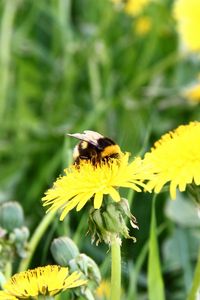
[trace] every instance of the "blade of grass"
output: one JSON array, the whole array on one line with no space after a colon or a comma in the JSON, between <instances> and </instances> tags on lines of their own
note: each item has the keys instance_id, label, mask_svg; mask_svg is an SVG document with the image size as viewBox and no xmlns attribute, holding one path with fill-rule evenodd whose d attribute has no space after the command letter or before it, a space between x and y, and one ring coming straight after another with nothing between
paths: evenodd
<instances>
[{"instance_id":1,"label":"blade of grass","mask_svg":"<svg viewBox=\"0 0 200 300\"><path fill-rule=\"evenodd\" d=\"M149 241L148 239L142 248L138 257L135 264L131 264L130 269L131 269L129 282L130 282L128 291L127 296L127 300L132 300L137 299L138 296L137 291L137 280L142 267L144 264L146 257L148 253L149 245ZM156 231L156 235L157 237L166 229L167 225L168 224L163 223L158 227Z\"/></svg>"},{"instance_id":2,"label":"blade of grass","mask_svg":"<svg viewBox=\"0 0 200 300\"><path fill-rule=\"evenodd\" d=\"M18 269L19 271L19 272L27 270L30 264L31 260L39 242L40 242L41 238L44 234L50 224L54 218L56 213L55 211L52 211L45 215L41 222L35 230L28 245L29 251L29 252L26 258L22 260L21 261Z\"/></svg>"},{"instance_id":3,"label":"blade of grass","mask_svg":"<svg viewBox=\"0 0 200 300\"><path fill-rule=\"evenodd\" d=\"M0 100L1 98L0 105L0 116L2 117L4 113L5 109L7 93L9 87L10 73L11 50L11 44L13 29L13 25L15 16L18 6L20 2L18 1L6 0L8 1L4 1L4 10L1 21L0 42L1 47L0 48Z\"/></svg>"},{"instance_id":4,"label":"blade of grass","mask_svg":"<svg viewBox=\"0 0 200 300\"><path fill-rule=\"evenodd\" d=\"M197 299L197 295L200 285L200 250L199 253L197 263L195 270L193 281L191 289L187 298L187 300L195 300Z\"/></svg>"}]
</instances>

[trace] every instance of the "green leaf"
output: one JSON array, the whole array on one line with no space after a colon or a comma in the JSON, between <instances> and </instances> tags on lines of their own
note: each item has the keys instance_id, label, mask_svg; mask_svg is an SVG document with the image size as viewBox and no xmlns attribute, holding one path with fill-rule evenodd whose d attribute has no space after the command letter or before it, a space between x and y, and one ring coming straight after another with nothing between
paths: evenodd
<instances>
[{"instance_id":1,"label":"green leaf","mask_svg":"<svg viewBox=\"0 0 200 300\"><path fill-rule=\"evenodd\" d=\"M190 228L199 227L200 222L199 221L198 213L197 208L194 202L188 200L190 200L191 199L187 199L183 193L177 191L177 194L176 201L167 201L166 210L165 208L166 216L178 225L185 228L186 227Z\"/></svg>"},{"instance_id":2,"label":"green leaf","mask_svg":"<svg viewBox=\"0 0 200 300\"><path fill-rule=\"evenodd\" d=\"M160 262L158 246L157 242L156 227L155 205L155 199L154 197L152 204L152 213L151 218L150 237L149 250L148 265L148 290L149 300L154 300L156 299L163 300L165 299L164 290L163 280L162 278Z\"/></svg>"}]
</instances>

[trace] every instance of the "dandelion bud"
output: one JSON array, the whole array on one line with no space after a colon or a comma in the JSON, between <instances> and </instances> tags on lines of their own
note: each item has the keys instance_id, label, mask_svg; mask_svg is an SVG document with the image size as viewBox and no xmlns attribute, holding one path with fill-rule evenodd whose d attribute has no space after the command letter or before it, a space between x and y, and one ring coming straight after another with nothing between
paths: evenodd
<instances>
[{"instance_id":1,"label":"dandelion bud","mask_svg":"<svg viewBox=\"0 0 200 300\"><path fill-rule=\"evenodd\" d=\"M80 271L85 275L86 279L88 279L95 282L97 285L99 284L101 280L101 276L100 271L95 261L88 256L82 253L75 258L69 262L70 271Z\"/></svg>"},{"instance_id":2,"label":"dandelion bud","mask_svg":"<svg viewBox=\"0 0 200 300\"><path fill-rule=\"evenodd\" d=\"M89 226L92 233L92 237L93 241L97 236L97 243L103 241L108 244L110 244L112 239L113 234L118 236L118 237L122 236L126 238L130 238L136 241L136 239L129 235L129 229L126 224L126 219L129 219L132 227L138 229L138 226L136 225L136 221L135 217L131 214L128 202L126 199L121 199L121 201L116 203L114 202L108 201L104 207L98 210L92 210L90 216Z\"/></svg>"},{"instance_id":3,"label":"dandelion bud","mask_svg":"<svg viewBox=\"0 0 200 300\"><path fill-rule=\"evenodd\" d=\"M24 221L24 216L22 208L17 202L6 202L2 204L0 208L0 226L9 232L12 232L14 228L19 228L23 225Z\"/></svg>"},{"instance_id":4,"label":"dandelion bud","mask_svg":"<svg viewBox=\"0 0 200 300\"><path fill-rule=\"evenodd\" d=\"M130 223L133 228L139 229L138 224L137 226L137 221L134 215L131 214L133 213L131 213L128 200L124 198L121 198L121 200L119 204L119 208L121 208L121 212L124 217L124 219L127 218L129 219Z\"/></svg>"},{"instance_id":5,"label":"dandelion bud","mask_svg":"<svg viewBox=\"0 0 200 300\"><path fill-rule=\"evenodd\" d=\"M27 256L27 242L29 235L29 229L26 227L24 226L20 228L15 228L9 235L9 240L12 246L13 246L13 250L19 257L24 258Z\"/></svg>"},{"instance_id":6,"label":"dandelion bud","mask_svg":"<svg viewBox=\"0 0 200 300\"><path fill-rule=\"evenodd\" d=\"M103 241L108 244L110 243L111 235L111 233L106 230L106 226L105 225L103 216L102 209L96 209L98 210L92 209L91 209L89 217L89 229L92 235L92 242L94 242L97 236L96 244L98 245L99 242Z\"/></svg>"},{"instance_id":7,"label":"dandelion bud","mask_svg":"<svg viewBox=\"0 0 200 300\"><path fill-rule=\"evenodd\" d=\"M62 266L66 266L68 265L70 260L76 258L79 254L79 250L75 243L69 238L67 237L61 237L54 239L51 245L51 252L55 261L60 265Z\"/></svg>"},{"instance_id":8,"label":"dandelion bud","mask_svg":"<svg viewBox=\"0 0 200 300\"><path fill-rule=\"evenodd\" d=\"M115 233L117 233L121 231L121 219L120 221L121 213L119 209L118 210L118 205L113 204L115 203L109 203L111 204L107 205L106 210L102 213L104 221L107 231ZM123 220L122 221L123 223Z\"/></svg>"},{"instance_id":9,"label":"dandelion bud","mask_svg":"<svg viewBox=\"0 0 200 300\"><path fill-rule=\"evenodd\" d=\"M86 280L87 280L92 284L88 287L89 286L82 286L78 288L77 288L72 292L77 296L74 298L84 297L84 299L93 300L95 299L93 295L93 293L99 284L101 280L101 276L100 271L96 263L91 258L86 255L82 253L77 256L69 261L69 267L70 273L77 271L82 273L81 279Z\"/></svg>"},{"instance_id":10,"label":"dandelion bud","mask_svg":"<svg viewBox=\"0 0 200 300\"><path fill-rule=\"evenodd\" d=\"M29 235L29 231L27 227L24 226L20 228L15 228L12 233L9 234L9 239L12 244L24 244L28 239Z\"/></svg>"}]
</instances>

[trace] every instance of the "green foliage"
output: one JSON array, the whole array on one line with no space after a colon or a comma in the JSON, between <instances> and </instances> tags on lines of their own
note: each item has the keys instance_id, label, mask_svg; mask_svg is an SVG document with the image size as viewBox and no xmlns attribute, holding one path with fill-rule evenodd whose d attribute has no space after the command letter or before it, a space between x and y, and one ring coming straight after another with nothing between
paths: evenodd
<instances>
[{"instance_id":1,"label":"green foliage","mask_svg":"<svg viewBox=\"0 0 200 300\"><path fill-rule=\"evenodd\" d=\"M81 132L86 129L95 130L116 140L124 151L129 151L134 156L144 153L163 133L189 121L200 119L199 106L190 104L182 96L183 88L195 80L199 71L199 62L192 57L185 57L180 53L175 23L172 16L172 0L155 1L146 8L142 15L149 16L152 22L152 27L149 32L142 36L136 33L135 25L137 19L117 10L109 0L45 0L41 1L21 0L7 0L0 3L0 163L0 201L16 200L23 206L26 222L32 234L46 213L40 201L45 191L72 160L72 150L77 142L66 137L66 133ZM194 268L198 252L200 229L197 219L193 218L196 211L192 202L183 205L175 202L177 206L169 210L171 203L167 198L167 193L158 195L156 212L158 229L156 237L156 225L150 216L151 196L144 194L130 195L131 210L137 218L140 230L136 234L137 244L123 240L122 261L124 299L145 299L149 287L153 296L157 283L164 281L166 299L173 300L184 300L191 287ZM49 250L52 237L67 235L75 239L79 247L96 261L101 268L103 277L109 277L110 260L105 258L109 249L102 246L91 245L89 236L85 236L87 231L87 215L87 207L79 213L73 211L63 224L55 217L38 246L33 239L32 246L37 249L32 260L33 267L54 261ZM147 260L149 236L149 228L151 228L150 249L149 275L147 275ZM162 283L160 284L159 297L154 296L149 299L163 299ZM159 265L158 256L158 249L161 253ZM174 262L172 252L178 259ZM159 244L156 239L159 233Z\"/></svg>"}]
</instances>

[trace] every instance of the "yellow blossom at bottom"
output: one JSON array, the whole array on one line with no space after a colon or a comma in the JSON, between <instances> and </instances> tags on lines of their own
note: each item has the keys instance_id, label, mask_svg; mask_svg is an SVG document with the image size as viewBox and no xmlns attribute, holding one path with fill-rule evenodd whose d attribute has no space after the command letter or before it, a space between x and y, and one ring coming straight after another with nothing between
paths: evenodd
<instances>
[{"instance_id":1,"label":"yellow blossom at bottom","mask_svg":"<svg viewBox=\"0 0 200 300\"><path fill-rule=\"evenodd\" d=\"M18 273L11 277L9 281L3 285L4 290L0 294L0 299L5 300L23 299L27 299L30 297L36 297L40 295L48 295L53 296L57 294L62 291L80 286L86 283L88 281L80 279L81 273L75 272L69 275L68 268L63 267L55 265L49 265L44 267L40 267L30 270Z\"/></svg>"},{"instance_id":2,"label":"yellow blossom at bottom","mask_svg":"<svg viewBox=\"0 0 200 300\"><path fill-rule=\"evenodd\" d=\"M137 186L144 186L143 182L142 182L145 177L145 173L142 165L142 161L139 157L129 163L129 154L126 153L121 155L119 159L109 159L108 161L100 163L94 166L90 161L83 161L79 166L73 165L65 170L65 175L58 178L53 187L46 192L46 196L42 197L43 205L50 205L50 210L62 209L60 220L63 220L69 211L76 207L77 211L81 210L88 201L93 198L95 210L101 207L104 195L109 195L115 202L119 202L121 198L117 188L121 187L130 188L139 192L142 190Z\"/></svg>"},{"instance_id":3,"label":"yellow blossom at bottom","mask_svg":"<svg viewBox=\"0 0 200 300\"><path fill-rule=\"evenodd\" d=\"M200 185L200 122L192 122L187 125L180 125L177 129L162 136L161 139L156 142L150 152L146 153L144 160L144 164L152 173L152 177L147 184L148 189L154 189L156 193L159 193L163 186L168 182L170 183L170 192L172 199L176 198L176 188L178 187L181 192L185 191L187 183L188 184L194 183L196 185Z\"/></svg>"}]
</instances>

